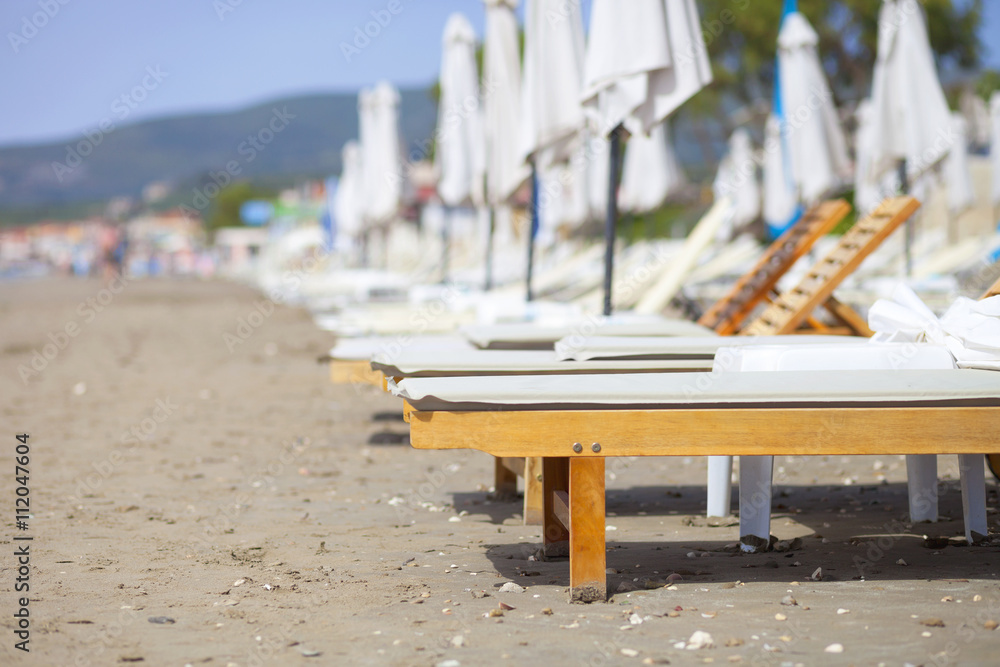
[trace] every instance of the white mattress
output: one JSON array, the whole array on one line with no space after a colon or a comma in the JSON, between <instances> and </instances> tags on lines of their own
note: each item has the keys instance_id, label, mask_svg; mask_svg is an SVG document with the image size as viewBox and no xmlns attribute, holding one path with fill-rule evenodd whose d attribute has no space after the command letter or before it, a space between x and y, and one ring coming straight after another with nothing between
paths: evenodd
<instances>
[{"instance_id":1,"label":"white mattress","mask_svg":"<svg viewBox=\"0 0 1000 667\"><path fill-rule=\"evenodd\" d=\"M1000 405L1000 374L989 370L951 370L849 371L818 371L519 376L451 378L412 378L388 384L393 394L405 399L418 410L479 411L483 410L598 409L663 409L708 406L719 408L753 407L858 406L937 404Z\"/></svg>"},{"instance_id":2,"label":"white mattress","mask_svg":"<svg viewBox=\"0 0 1000 667\"><path fill-rule=\"evenodd\" d=\"M835 344L866 344L869 339L857 337L818 335L746 336L713 336L678 336L672 337L650 336L568 336L556 342L555 351L559 359L584 361L598 359L711 358L719 347L766 345Z\"/></svg>"},{"instance_id":3,"label":"white mattress","mask_svg":"<svg viewBox=\"0 0 1000 667\"><path fill-rule=\"evenodd\" d=\"M475 325L462 327L459 332L476 346L483 349L520 346L552 349L556 341L565 337L602 335L609 336L674 336L697 337L715 336L714 331L690 321L655 318L628 320L593 318L558 324L547 324L523 323L480 326Z\"/></svg>"},{"instance_id":4,"label":"white mattress","mask_svg":"<svg viewBox=\"0 0 1000 667\"><path fill-rule=\"evenodd\" d=\"M419 349L405 348L397 354L381 353L372 357L372 368L392 377L417 377L519 374L602 373L614 372L633 373L656 371L663 372L687 372L711 370L712 362L710 358L689 360L657 360L567 361L559 360L552 351L540 350L493 350L465 349Z\"/></svg>"},{"instance_id":5,"label":"white mattress","mask_svg":"<svg viewBox=\"0 0 1000 667\"><path fill-rule=\"evenodd\" d=\"M473 349L466 339L453 335L430 335L424 336L398 335L396 336L349 338L339 339L334 347L330 350L329 355L333 360L350 361L367 361L380 354L397 354L403 350L413 351L468 350Z\"/></svg>"}]
</instances>

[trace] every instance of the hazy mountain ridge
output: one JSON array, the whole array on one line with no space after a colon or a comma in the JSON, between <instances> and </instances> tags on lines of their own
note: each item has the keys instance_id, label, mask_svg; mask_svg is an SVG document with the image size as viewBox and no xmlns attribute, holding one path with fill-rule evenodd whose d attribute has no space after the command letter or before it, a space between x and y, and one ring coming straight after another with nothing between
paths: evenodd
<instances>
[{"instance_id":1,"label":"hazy mountain ridge","mask_svg":"<svg viewBox=\"0 0 1000 667\"><path fill-rule=\"evenodd\" d=\"M0 207L8 208L100 200L119 195L139 195L145 185L157 181L192 182L208 172L224 171L228 162L237 161L240 177L258 178L276 176L322 176L339 173L341 166L340 148L348 140L357 137L357 99L354 93L328 93L282 98L232 112L178 115L121 126L101 135L98 131L71 140L24 146L0 147ZM401 91L401 133L409 146L432 135L437 108L425 89Z\"/></svg>"}]
</instances>

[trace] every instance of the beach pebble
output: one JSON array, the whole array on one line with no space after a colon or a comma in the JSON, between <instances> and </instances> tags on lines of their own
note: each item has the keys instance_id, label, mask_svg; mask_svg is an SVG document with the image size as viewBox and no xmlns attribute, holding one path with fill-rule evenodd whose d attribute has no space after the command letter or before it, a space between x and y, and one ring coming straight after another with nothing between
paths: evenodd
<instances>
[{"instance_id":1,"label":"beach pebble","mask_svg":"<svg viewBox=\"0 0 1000 667\"><path fill-rule=\"evenodd\" d=\"M709 633L702 631L695 631L684 646L685 649L690 650L696 650L715 647L714 639Z\"/></svg>"},{"instance_id":2,"label":"beach pebble","mask_svg":"<svg viewBox=\"0 0 1000 667\"><path fill-rule=\"evenodd\" d=\"M984 629L991 630L995 630L1000 624L995 620L990 619L984 622L983 625Z\"/></svg>"},{"instance_id":3,"label":"beach pebble","mask_svg":"<svg viewBox=\"0 0 1000 667\"><path fill-rule=\"evenodd\" d=\"M629 621L631 625L639 625L643 623L642 617L635 613L632 613L629 617Z\"/></svg>"},{"instance_id":4,"label":"beach pebble","mask_svg":"<svg viewBox=\"0 0 1000 667\"><path fill-rule=\"evenodd\" d=\"M630 592L638 590L634 583L627 581L622 581L616 589L616 593L621 593Z\"/></svg>"},{"instance_id":5,"label":"beach pebble","mask_svg":"<svg viewBox=\"0 0 1000 667\"><path fill-rule=\"evenodd\" d=\"M907 564L907 562L903 559L901 558L896 561L896 564L902 566L906 566Z\"/></svg>"},{"instance_id":6,"label":"beach pebble","mask_svg":"<svg viewBox=\"0 0 1000 667\"><path fill-rule=\"evenodd\" d=\"M497 608L491 610L486 614L483 615L486 617L502 617L504 614L502 610Z\"/></svg>"},{"instance_id":7,"label":"beach pebble","mask_svg":"<svg viewBox=\"0 0 1000 667\"><path fill-rule=\"evenodd\" d=\"M920 620L920 624L929 627L945 627L945 624L943 620L938 618L926 618Z\"/></svg>"},{"instance_id":8,"label":"beach pebble","mask_svg":"<svg viewBox=\"0 0 1000 667\"><path fill-rule=\"evenodd\" d=\"M456 516L452 516L447 520L450 522L455 523L463 521L460 517Z\"/></svg>"},{"instance_id":9,"label":"beach pebble","mask_svg":"<svg viewBox=\"0 0 1000 667\"><path fill-rule=\"evenodd\" d=\"M155 624L173 624L176 622L174 618L163 616L157 616L153 617L149 617L148 622Z\"/></svg>"},{"instance_id":10,"label":"beach pebble","mask_svg":"<svg viewBox=\"0 0 1000 667\"><path fill-rule=\"evenodd\" d=\"M553 615L553 610L550 608L546 607L541 610L542 615Z\"/></svg>"},{"instance_id":11,"label":"beach pebble","mask_svg":"<svg viewBox=\"0 0 1000 667\"><path fill-rule=\"evenodd\" d=\"M675 573L671 573L666 579L666 583L669 585L683 580L682 575Z\"/></svg>"},{"instance_id":12,"label":"beach pebble","mask_svg":"<svg viewBox=\"0 0 1000 667\"><path fill-rule=\"evenodd\" d=\"M793 606L797 605L797 601L792 595L787 595L781 599L781 605L788 606Z\"/></svg>"},{"instance_id":13,"label":"beach pebble","mask_svg":"<svg viewBox=\"0 0 1000 667\"><path fill-rule=\"evenodd\" d=\"M464 636L460 635L457 635L450 640L450 644L452 647L459 648L465 646Z\"/></svg>"},{"instance_id":14,"label":"beach pebble","mask_svg":"<svg viewBox=\"0 0 1000 667\"><path fill-rule=\"evenodd\" d=\"M637 657L639 653L637 650L629 648L623 648L619 650L621 654L626 657Z\"/></svg>"},{"instance_id":15,"label":"beach pebble","mask_svg":"<svg viewBox=\"0 0 1000 667\"><path fill-rule=\"evenodd\" d=\"M785 614L781 613L776 613L774 617L776 619L774 620L783 621L787 620L787 616Z\"/></svg>"},{"instance_id":16,"label":"beach pebble","mask_svg":"<svg viewBox=\"0 0 1000 667\"><path fill-rule=\"evenodd\" d=\"M81 396L86 393L87 387L85 382L80 382L75 384L72 389L72 393L77 396Z\"/></svg>"},{"instance_id":17,"label":"beach pebble","mask_svg":"<svg viewBox=\"0 0 1000 667\"><path fill-rule=\"evenodd\" d=\"M839 615L849 614L851 612L847 609L843 608L838 608L837 613Z\"/></svg>"},{"instance_id":18,"label":"beach pebble","mask_svg":"<svg viewBox=\"0 0 1000 667\"><path fill-rule=\"evenodd\" d=\"M304 647L300 647L299 650L300 654L304 657L317 657L322 655L322 652Z\"/></svg>"},{"instance_id":19,"label":"beach pebble","mask_svg":"<svg viewBox=\"0 0 1000 667\"><path fill-rule=\"evenodd\" d=\"M500 587L498 592L503 593L522 593L526 590L523 587L513 582L507 582Z\"/></svg>"},{"instance_id":20,"label":"beach pebble","mask_svg":"<svg viewBox=\"0 0 1000 667\"><path fill-rule=\"evenodd\" d=\"M460 661L453 659L446 660L436 663L435 667L460 667L461 665Z\"/></svg>"},{"instance_id":21,"label":"beach pebble","mask_svg":"<svg viewBox=\"0 0 1000 667\"><path fill-rule=\"evenodd\" d=\"M827 646L824 650L825 653L839 654L844 652L844 648L842 644L838 643L834 643Z\"/></svg>"}]
</instances>

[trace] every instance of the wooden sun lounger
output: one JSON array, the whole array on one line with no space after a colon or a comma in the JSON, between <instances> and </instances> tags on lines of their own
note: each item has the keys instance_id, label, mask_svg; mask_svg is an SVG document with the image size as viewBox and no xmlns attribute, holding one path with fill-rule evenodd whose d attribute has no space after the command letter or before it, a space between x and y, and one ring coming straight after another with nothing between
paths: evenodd
<instances>
[{"instance_id":1,"label":"wooden sun lounger","mask_svg":"<svg viewBox=\"0 0 1000 667\"><path fill-rule=\"evenodd\" d=\"M884 200L871 214L859 221L844 234L837 246L804 277L797 286L780 295L758 318L740 333L747 335L776 335L792 333L804 325L820 333L828 333L832 330L813 317L813 311L822 306L850 333L867 337L873 335L864 319L848 306L837 301L833 295L834 290L894 231L906 221L921 205L914 197L904 196Z\"/></svg>"},{"instance_id":2,"label":"wooden sun lounger","mask_svg":"<svg viewBox=\"0 0 1000 667\"><path fill-rule=\"evenodd\" d=\"M858 371L645 375L409 379L391 387L405 402L405 418L410 423L411 445L419 449L477 449L499 457L542 457L543 476L543 530L545 556L570 556L570 600L594 601L607 599L605 539L605 458L613 456L987 454L995 449L1000 430L1000 372L951 369L947 371Z\"/></svg>"},{"instance_id":3,"label":"wooden sun lounger","mask_svg":"<svg viewBox=\"0 0 1000 667\"><path fill-rule=\"evenodd\" d=\"M699 324L713 329L722 336L735 333L743 322L762 301L778 296L772 292L778 281L801 257L807 253L818 239L831 231L850 211L850 206L844 199L824 201L809 209L797 223L783 233L764 253L752 270L736 281L728 293L720 299L698 320Z\"/></svg>"}]
</instances>

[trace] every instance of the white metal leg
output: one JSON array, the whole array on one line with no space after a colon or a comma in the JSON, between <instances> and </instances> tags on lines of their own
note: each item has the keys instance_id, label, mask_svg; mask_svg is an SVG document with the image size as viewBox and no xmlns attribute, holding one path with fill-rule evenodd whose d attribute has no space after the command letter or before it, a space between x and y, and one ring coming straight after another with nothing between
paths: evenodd
<instances>
[{"instance_id":1,"label":"white metal leg","mask_svg":"<svg viewBox=\"0 0 1000 667\"><path fill-rule=\"evenodd\" d=\"M729 456L708 456L707 504L707 517L727 517L731 512L732 478L733 458Z\"/></svg>"},{"instance_id":2,"label":"white metal leg","mask_svg":"<svg viewBox=\"0 0 1000 667\"><path fill-rule=\"evenodd\" d=\"M740 537L741 549L746 552L764 551L769 547L770 529L771 492L773 461L773 456L741 456L740 461Z\"/></svg>"},{"instance_id":3,"label":"white metal leg","mask_svg":"<svg viewBox=\"0 0 1000 667\"><path fill-rule=\"evenodd\" d=\"M988 533L986 510L985 461L983 454L958 455L959 461L963 506L963 516L967 541L971 544L981 541Z\"/></svg>"},{"instance_id":4,"label":"white metal leg","mask_svg":"<svg viewBox=\"0 0 1000 667\"><path fill-rule=\"evenodd\" d=\"M908 483L910 520L914 522L929 521L937 521L938 515L937 470L937 455L907 455L906 460Z\"/></svg>"}]
</instances>

